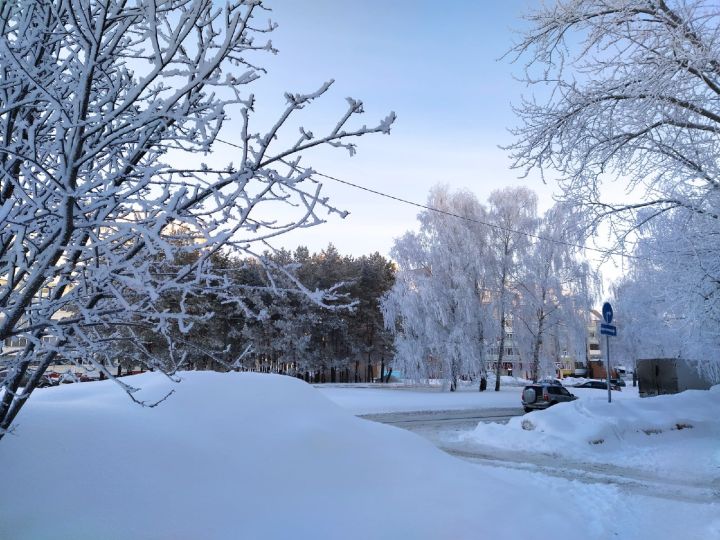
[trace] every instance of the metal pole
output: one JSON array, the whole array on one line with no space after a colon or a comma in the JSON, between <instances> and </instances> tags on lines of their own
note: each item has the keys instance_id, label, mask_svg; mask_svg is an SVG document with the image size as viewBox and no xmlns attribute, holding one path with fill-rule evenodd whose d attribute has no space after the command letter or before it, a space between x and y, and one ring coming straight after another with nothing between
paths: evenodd
<instances>
[{"instance_id":1,"label":"metal pole","mask_svg":"<svg viewBox=\"0 0 720 540\"><path fill-rule=\"evenodd\" d=\"M607 377L606 377L608 396L608 403L611 403L611 386L610 379L611 375L610 364L609 341L609 335L606 335L606 356L607 360L606 365L606 373Z\"/></svg>"}]
</instances>

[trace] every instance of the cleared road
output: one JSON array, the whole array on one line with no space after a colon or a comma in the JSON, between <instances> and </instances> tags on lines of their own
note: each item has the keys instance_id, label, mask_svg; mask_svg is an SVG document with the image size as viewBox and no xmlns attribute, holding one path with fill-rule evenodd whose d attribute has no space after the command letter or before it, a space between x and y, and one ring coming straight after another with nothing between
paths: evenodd
<instances>
[{"instance_id":1,"label":"cleared road","mask_svg":"<svg viewBox=\"0 0 720 540\"><path fill-rule=\"evenodd\" d=\"M362 418L395 426L411 431L432 441L436 446L443 448L448 442L457 439L458 435L470 431L481 422L489 422L506 423L510 418L524 414L522 408L512 408L475 409L457 410L423 411L387 413L363 415Z\"/></svg>"},{"instance_id":2,"label":"cleared road","mask_svg":"<svg viewBox=\"0 0 720 540\"><path fill-rule=\"evenodd\" d=\"M454 429L461 426L469 429L480 422L495 422L506 423L510 418L524 414L522 408L516 408L479 409L459 410L399 412L362 415L361 417L369 420L398 426L413 431L417 429L436 428Z\"/></svg>"},{"instance_id":3,"label":"cleared road","mask_svg":"<svg viewBox=\"0 0 720 540\"><path fill-rule=\"evenodd\" d=\"M454 456L480 465L521 470L592 484L607 484L614 485L625 492L646 496L697 503L720 502L720 481L695 479L668 479L661 471L655 472L642 471L611 464L582 462L536 452L502 450L468 442L463 436L480 422L491 422L506 423L510 418L524 414L521 408L437 411L424 411L363 415L362 418L392 425L414 432L428 439L441 449Z\"/></svg>"}]
</instances>

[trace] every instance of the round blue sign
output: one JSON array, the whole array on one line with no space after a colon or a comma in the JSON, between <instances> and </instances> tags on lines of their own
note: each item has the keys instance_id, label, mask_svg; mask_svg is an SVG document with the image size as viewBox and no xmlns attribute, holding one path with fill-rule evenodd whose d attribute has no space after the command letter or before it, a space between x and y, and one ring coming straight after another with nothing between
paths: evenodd
<instances>
[{"instance_id":1,"label":"round blue sign","mask_svg":"<svg viewBox=\"0 0 720 540\"><path fill-rule=\"evenodd\" d=\"M602 311L602 315L604 320L607 325L611 324L613 317L613 310L611 305L608 301L603 304Z\"/></svg>"}]
</instances>

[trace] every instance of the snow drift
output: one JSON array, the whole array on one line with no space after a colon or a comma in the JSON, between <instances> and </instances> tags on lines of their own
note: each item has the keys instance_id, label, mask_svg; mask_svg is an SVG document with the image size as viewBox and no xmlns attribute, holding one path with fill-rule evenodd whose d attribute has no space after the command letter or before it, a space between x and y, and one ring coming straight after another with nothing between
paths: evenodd
<instances>
[{"instance_id":1,"label":"snow drift","mask_svg":"<svg viewBox=\"0 0 720 540\"><path fill-rule=\"evenodd\" d=\"M142 399L160 398L173 386L176 394L152 410L135 405L110 381L70 385L38 391L21 415L17 429L0 444L3 486L0 492L0 538L12 540L40 539L167 540L290 538L426 539L526 538L551 529L554 536L592 538L643 538L649 528L635 524L636 516L649 513L624 501L618 504L616 490L608 486L593 486L504 469L479 467L450 457L410 432L355 418L301 381L287 377L255 374L193 372L181 374L184 383L175 385L156 372L134 377L131 383L142 388ZM652 503L651 531L658 538L670 538L688 529L672 517L688 510L681 503ZM592 505L614 500L616 508L611 521Z\"/></svg>"},{"instance_id":2,"label":"snow drift","mask_svg":"<svg viewBox=\"0 0 720 540\"><path fill-rule=\"evenodd\" d=\"M498 480L443 453L413 434L353 417L305 383L288 377L254 374L182 373L183 384L174 385L162 375L150 373L132 378L132 383L142 388L142 399L161 398L173 385L176 393L154 409L135 406L111 381L79 384L38 391L20 418L17 430L0 443L0 456L5 484L17 487L0 494L0 539L93 539L332 538L471 538L485 517L508 507L513 498L514 487L494 485L491 497L480 490ZM538 524L510 526L506 537L532 530Z\"/></svg>"}]
</instances>

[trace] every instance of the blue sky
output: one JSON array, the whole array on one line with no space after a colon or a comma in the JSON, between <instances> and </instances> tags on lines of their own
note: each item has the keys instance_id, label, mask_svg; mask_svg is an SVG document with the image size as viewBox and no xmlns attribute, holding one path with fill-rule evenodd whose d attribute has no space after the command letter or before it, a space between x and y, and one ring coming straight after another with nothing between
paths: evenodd
<instances>
[{"instance_id":1,"label":"blue sky","mask_svg":"<svg viewBox=\"0 0 720 540\"><path fill-rule=\"evenodd\" d=\"M259 61L270 71L256 86L258 119L270 123L268 112L277 113L283 107L283 91L309 92L331 77L337 81L329 93L313 108L304 112L305 126L319 133L344 111L346 95L363 100L366 112L362 122L372 124L392 110L399 116L391 136L376 135L358 139L358 154L351 158L341 149L328 149L305 157L316 170L415 201L425 202L430 187L440 182L471 190L483 201L492 190L511 185L526 185L539 192L541 209L550 207L552 187L543 185L537 176L519 181L517 171L511 171L507 152L497 147L512 140L507 130L516 123L510 104L519 100L525 88L511 76L521 68L499 59L514 41L512 30L522 28L521 15L535 3L524 0L490 1L433 1L267 0L273 11L269 15L280 27L270 35L279 55ZM327 181L323 190L335 205L351 213L345 220L332 216L327 224L285 235L277 245L291 248L303 244L317 251L332 241L342 252L359 255L376 251L387 255L395 237L416 226L416 209ZM232 133L232 124L224 134Z\"/></svg>"}]
</instances>

